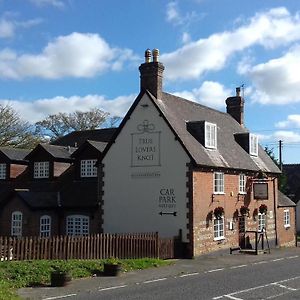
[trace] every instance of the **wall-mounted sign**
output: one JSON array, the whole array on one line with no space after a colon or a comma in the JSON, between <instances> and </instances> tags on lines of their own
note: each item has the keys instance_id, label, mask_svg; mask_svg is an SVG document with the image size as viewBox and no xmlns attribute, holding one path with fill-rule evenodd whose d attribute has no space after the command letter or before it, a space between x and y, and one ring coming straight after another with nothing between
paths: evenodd
<instances>
[{"instance_id":1,"label":"wall-mounted sign","mask_svg":"<svg viewBox=\"0 0 300 300\"><path fill-rule=\"evenodd\" d=\"M155 125L151 123L150 124L148 120L144 120L143 123L137 126L137 132L131 134L132 139L131 158L131 167L156 166L160 166L160 132L155 130Z\"/></svg>"},{"instance_id":2,"label":"wall-mounted sign","mask_svg":"<svg viewBox=\"0 0 300 300\"><path fill-rule=\"evenodd\" d=\"M268 199L268 184L266 183L261 182L257 183L253 183L254 199L259 199L263 200Z\"/></svg>"},{"instance_id":3,"label":"wall-mounted sign","mask_svg":"<svg viewBox=\"0 0 300 300\"><path fill-rule=\"evenodd\" d=\"M158 205L160 209L176 209L176 198L174 188L161 188L159 192L159 196L158 200L159 205Z\"/></svg>"}]
</instances>

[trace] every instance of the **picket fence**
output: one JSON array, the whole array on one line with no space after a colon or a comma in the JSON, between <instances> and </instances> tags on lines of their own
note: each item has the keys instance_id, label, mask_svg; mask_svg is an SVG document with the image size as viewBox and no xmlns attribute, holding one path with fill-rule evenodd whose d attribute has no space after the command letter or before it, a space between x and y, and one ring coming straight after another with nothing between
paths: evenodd
<instances>
[{"instance_id":1,"label":"picket fence","mask_svg":"<svg viewBox=\"0 0 300 300\"><path fill-rule=\"evenodd\" d=\"M37 260L44 259L48 260L59 259L100 259L117 258L121 259L132 258L132 259L149 257L150 258L160 258L165 259L174 257L174 238L166 239L159 238L158 233L137 233L135 234L98 234L78 237L74 236L57 236L48 238L34 237L0 237L0 255L1 261L12 260Z\"/></svg>"}]
</instances>

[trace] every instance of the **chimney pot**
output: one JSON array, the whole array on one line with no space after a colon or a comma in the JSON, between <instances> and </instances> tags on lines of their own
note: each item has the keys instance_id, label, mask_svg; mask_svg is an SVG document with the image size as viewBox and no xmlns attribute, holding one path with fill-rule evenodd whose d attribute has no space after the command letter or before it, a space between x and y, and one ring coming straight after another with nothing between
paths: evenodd
<instances>
[{"instance_id":1,"label":"chimney pot","mask_svg":"<svg viewBox=\"0 0 300 300\"><path fill-rule=\"evenodd\" d=\"M238 86L236 89L236 96L240 96L241 90L240 86L239 88Z\"/></svg>"},{"instance_id":2,"label":"chimney pot","mask_svg":"<svg viewBox=\"0 0 300 300\"><path fill-rule=\"evenodd\" d=\"M151 62L151 58L152 54L151 55L151 51L148 47L148 49L146 49L145 54L145 63L150 63Z\"/></svg>"},{"instance_id":3,"label":"chimney pot","mask_svg":"<svg viewBox=\"0 0 300 300\"><path fill-rule=\"evenodd\" d=\"M159 52L160 51L156 48L152 50L153 62L158 62Z\"/></svg>"},{"instance_id":4,"label":"chimney pot","mask_svg":"<svg viewBox=\"0 0 300 300\"><path fill-rule=\"evenodd\" d=\"M230 97L226 99L226 109L227 113L231 115L240 125L244 127L244 101L243 97L240 96L240 91L241 91L240 87L237 87L236 90L236 96Z\"/></svg>"}]
</instances>

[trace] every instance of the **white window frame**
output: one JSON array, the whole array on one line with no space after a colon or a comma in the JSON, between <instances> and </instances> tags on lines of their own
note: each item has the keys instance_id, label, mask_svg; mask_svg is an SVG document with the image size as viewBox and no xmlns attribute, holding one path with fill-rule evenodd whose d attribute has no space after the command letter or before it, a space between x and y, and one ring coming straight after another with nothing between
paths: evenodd
<instances>
[{"instance_id":1,"label":"white window frame","mask_svg":"<svg viewBox=\"0 0 300 300\"><path fill-rule=\"evenodd\" d=\"M245 174L241 173L240 175L239 173L239 194L246 194L246 184L247 178Z\"/></svg>"},{"instance_id":2,"label":"white window frame","mask_svg":"<svg viewBox=\"0 0 300 300\"><path fill-rule=\"evenodd\" d=\"M6 169L7 165L5 163L1 163L0 166L0 180L5 180L6 178Z\"/></svg>"},{"instance_id":3,"label":"white window frame","mask_svg":"<svg viewBox=\"0 0 300 300\"><path fill-rule=\"evenodd\" d=\"M205 122L205 135L204 133L205 139L205 147L211 149L217 149L217 125L213 123Z\"/></svg>"},{"instance_id":4,"label":"white window frame","mask_svg":"<svg viewBox=\"0 0 300 300\"><path fill-rule=\"evenodd\" d=\"M40 237L50 237L51 235L51 216L47 215L44 215L40 217Z\"/></svg>"},{"instance_id":5,"label":"white window frame","mask_svg":"<svg viewBox=\"0 0 300 300\"><path fill-rule=\"evenodd\" d=\"M21 237L22 235L22 230L23 216L22 212L18 211L14 211L13 213L12 211L11 222L11 236Z\"/></svg>"},{"instance_id":6,"label":"white window frame","mask_svg":"<svg viewBox=\"0 0 300 300\"><path fill-rule=\"evenodd\" d=\"M262 232L263 227L265 230L266 228L266 214L258 213L258 231L261 232Z\"/></svg>"},{"instance_id":7,"label":"white window frame","mask_svg":"<svg viewBox=\"0 0 300 300\"><path fill-rule=\"evenodd\" d=\"M214 190L214 194L224 194L224 181L225 181L224 177L224 173L222 172L214 172L213 181Z\"/></svg>"},{"instance_id":8,"label":"white window frame","mask_svg":"<svg viewBox=\"0 0 300 300\"><path fill-rule=\"evenodd\" d=\"M49 168L50 166L49 161L37 161L39 162L34 162L34 178L40 178L38 179L45 178L49 178Z\"/></svg>"},{"instance_id":9,"label":"white window frame","mask_svg":"<svg viewBox=\"0 0 300 300\"><path fill-rule=\"evenodd\" d=\"M89 235L89 216L81 215L68 215L66 219L66 234L69 235L74 236L78 236Z\"/></svg>"},{"instance_id":10,"label":"white window frame","mask_svg":"<svg viewBox=\"0 0 300 300\"><path fill-rule=\"evenodd\" d=\"M97 161L97 159L89 159L85 160L81 160L80 173L81 177L97 177L97 167L95 167L95 165Z\"/></svg>"},{"instance_id":11,"label":"white window frame","mask_svg":"<svg viewBox=\"0 0 300 300\"><path fill-rule=\"evenodd\" d=\"M249 134L249 154L253 156L258 156L258 136L254 134Z\"/></svg>"},{"instance_id":12,"label":"white window frame","mask_svg":"<svg viewBox=\"0 0 300 300\"><path fill-rule=\"evenodd\" d=\"M214 218L213 228L214 234L214 240L216 241L225 239L225 231L224 216L219 217L221 218Z\"/></svg>"},{"instance_id":13,"label":"white window frame","mask_svg":"<svg viewBox=\"0 0 300 300\"><path fill-rule=\"evenodd\" d=\"M285 228L289 228L290 226L290 213L289 209L285 209L284 212L284 226Z\"/></svg>"}]
</instances>

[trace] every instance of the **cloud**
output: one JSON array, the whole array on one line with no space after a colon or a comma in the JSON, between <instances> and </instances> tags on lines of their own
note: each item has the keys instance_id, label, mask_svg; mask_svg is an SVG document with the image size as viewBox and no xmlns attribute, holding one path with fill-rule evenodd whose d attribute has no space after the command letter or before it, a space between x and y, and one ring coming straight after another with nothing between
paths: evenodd
<instances>
[{"instance_id":1,"label":"cloud","mask_svg":"<svg viewBox=\"0 0 300 300\"><path fill-rule=\"evenodd\" d=\"M273 141L272 142L281 140L285 143L296 143L300 142L300 134L292 131L288 131L283 130L279 131L275 131L273 134L269 135L263 135L259 134L259 140L267 142L269 141Z\"/></svg>"},{"instance_id":2,"label":"cloud","mask_svg":"<svg viewBox=\"0 0 300 300\"><path fill-rule=\"evenodd\" d=\"M59 8L63 8L65 5L64 1L60 0L30 0L30 2L37 6L41 7L46 6L53 6Z\"/></svg>"},{"instance_id":3,"label":"cloud","mask_svg":"<svg viewBox=\"0 0 300 300\"><path fill-rule=\"evenodd\" d=\"M275 125L275 127L280 128L300 128L300 115L298 114L292 114L294 115L289 115L287 118L287 120L278 122Z\"/></svg>"},{"instance_id":4,"label":"cloud","mask_svg":"<svg viewBox=\"0 0 300 300\"><path fill-rule=\"evenodd\" d=\"M118 70L122 69L123 65L126 60L131 61L136 59L131 50L127 49L112 48L106 41L97 34L85 33L85 34L75 32L69 35L58 37L47 45L40 54L26 54L18 55L13 50L7 49L0 51L0 78L20 79L28 77L37 77L49 79L56 79L66 77L92 77L108 70ZM9 57L6 53L10 53Z\"/></svg>"},{"instance_id":5,"label":"cloud","mask_svg":"<svg viewBox=\"0 0 300 300\"><path fill-rule=\"evenodd\" d=\"M227 31L214 34L206 38L191 42L185 45L173 52L163 54L160 59L166 66L166 78L170 80L185 80L194 79L199 77L208 71L217 71L224 68L228 60L234 53L243 51L248 48L252 47L256 45L260 45L266 48L274 48L283 45L287 45L292 42L300 40L300 19L299 14L291 15L287 9L282 7L259 13L255 15L239 27L231 31ZM175 20L176 14L173 14Z\"/></svg>"},{"instance_id":6,"label":"cloud","mask_svg":"<svg viewBox=\"0 0 300 300\"><path fill-rule=\"evenodd\" d=\"M183 19L179 12L178 5L176 2L171 2L167 4L166 17L167 21L174 24L182 24L183 20Z\"/></svg>"},{"instance_id":7,"label":"cloud","mask_svg":"<svg viewBox=\"0 0 300 300\"><path fill-rule=\"evenodd\" d=\"M15 25L11 22L5 19L0 19L0 38L10 38L14 36L15 30Z\"/></svg>"},{"instance_id":8,"label":"cloud","mask_svg":"<svg viewBox=\"0 0 300 300\"><path fill-rule=\"evenodd\" d=\"M231 95L231 90L227 89L221 84L217 82L209 81L204 81L200 87L196 88L191 91L185 91L172 93L174 94L181 97L206 105L210 107L217 108L223 108L225 104L225 99Z\"/></svg>"},{"instance_id":9,"label":"cloud","mask_svg":"<svg viewBox=\"0 0 300 300\"><path fill-rule=\"evenodd\" d=\"M75 110L82 111L87 111L92 108L97 107L109 113L113 116L115 115L123 117L136 97L137 96L133 94L126 96L120 96L114 99L108 99L101 95L88 95L83 97L77 96L66 97L60 96L49 98L39 99L29 102L14 100L10 100L4 99L0 100L0 104L7 104L13 107L20 115L23 119L31 123L34 123L43 119L51 114L56 114L60 112L65 113L75 112Z\"/></svg>"},{"instance_id":10,"label":"cloud","mask_svg":"<svg viewBox=\"0 0 300 300\"><path fill-rule=\"evenodd\" d=\"M264 104L271 104L284 105L284 104L300 102L300 79L299 75L300 63L300 44L290 49L286 54L279 58L270 60L268 62L252 66L245 64L243 68L240 68L240 72L250 77L253 83L254 91L251 97L252 101Z\"/></svg>"}]
</instances>

